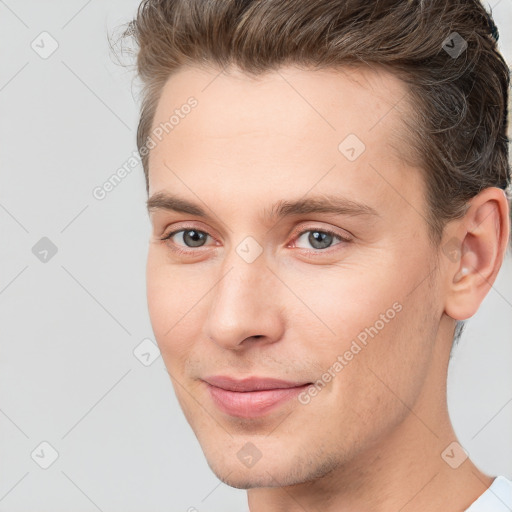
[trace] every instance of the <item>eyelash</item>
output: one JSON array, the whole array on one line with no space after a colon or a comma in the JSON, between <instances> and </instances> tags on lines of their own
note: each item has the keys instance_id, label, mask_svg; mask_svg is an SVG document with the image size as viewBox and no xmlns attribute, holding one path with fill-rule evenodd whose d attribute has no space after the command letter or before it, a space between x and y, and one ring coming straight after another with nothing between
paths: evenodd
<instances>
[{"instance_id":1,"label":"eyelash","mask_svg":"<svg viewBox=\"0 0 512 512\"><path fill-rule=\"evenodd\" d=\"M325 228L319 229L311 227L294 234L294 239L297 239L306 233L311 232L317 232L331 235L332 236L341 240L339 243L325 249L314 249L310 250L302 249L308 253L314 255L318 255L329 252L330 249L335 246L344 243L349 243L352 241L350 238L341 236L340 234L332 230ZM172 231L168 234L160 238L160 240L165 241L170 240L175 235L181 232L192 230L202 233L213 238L210 234L205 231L200 230L193 226L185 226L180 229ZM190 255L198 252L193 249L187 250L183 249L173 244L171 250L180 255ZM198 247L199 250L202 247Z\"/></svg>"}]
</instances>

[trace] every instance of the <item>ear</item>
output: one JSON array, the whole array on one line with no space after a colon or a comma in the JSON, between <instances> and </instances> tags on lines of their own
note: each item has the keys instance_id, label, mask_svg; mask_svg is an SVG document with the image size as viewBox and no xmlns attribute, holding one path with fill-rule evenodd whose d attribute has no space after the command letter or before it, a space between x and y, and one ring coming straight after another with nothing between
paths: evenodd
<instances>
[{"instance_id":1,"label":"ear","mask_svg":"<svg viewBox=\"0 0 512 512\"><path fill-rule=\"evenodd\" d=\"M450 223L450 228L444 233L441 249L446 280L445 314L456 320L464 320L474 315L493 284L500 269L507 250L510 232L509 205L505 192L494 186L483 190L469 202L469 207L464 217Z\"/></svg>"}]
</instances>

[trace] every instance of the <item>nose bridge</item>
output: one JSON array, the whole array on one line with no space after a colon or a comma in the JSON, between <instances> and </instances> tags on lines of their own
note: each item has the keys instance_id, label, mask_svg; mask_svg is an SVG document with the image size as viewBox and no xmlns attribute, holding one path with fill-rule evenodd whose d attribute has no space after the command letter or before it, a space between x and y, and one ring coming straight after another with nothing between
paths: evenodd
<instances>
[{"instance_id":1,"label":"nose bridge","mask_svg":"<svg viewBox=\"0 0 512 512\"><path fill-rule=\"evenodd\" d=\"M206 337L227 348L234 348L249 337L258 336L264 337L269 340L279 337L282 321L279 312L278 294L273 293L276 287L275 278L267 267L263 253L252 261L241 256L234 247L230 254L226 256L211 294L208 316L204 326Z\"/></svg>"}]
</instances>

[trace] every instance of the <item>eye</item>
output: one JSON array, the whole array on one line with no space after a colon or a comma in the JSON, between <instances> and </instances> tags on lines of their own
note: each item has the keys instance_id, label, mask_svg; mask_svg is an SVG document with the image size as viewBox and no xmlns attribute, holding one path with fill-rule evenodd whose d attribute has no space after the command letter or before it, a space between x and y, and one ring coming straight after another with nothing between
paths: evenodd
<instances>
[{"instance_id":1,"label":"eye","mask_svg":"<svg viewBox=\"0 0 512 512\"><path fill-rule=\"evenodd\" d=\"M170 241L169 248L179 254L191 254L196 253L195 249L205 246L206 241L208 237L213 238L207 232L199 230L193 227L186 227L179 230L172 231L160 239L163 241ZM296 243L305 240L313 249L308 251L312 253L321 253L333 246L342 243L347 243L352 242L350 238L343 236L336 232L328 229L319 229L311 228L309 229L300 231L295 237L296 242L291 246L296 247ZM333 243L336 239L340 241L337 243Z\"/></svg>"},{"instance_id":2,"label":"eye","mask_svg":"<svg viewBox=\"0 0 512 512\"><path fill-rule=\"evenodd\" d=\"M319 251L327 249L333 245L338 245L333 243L333 239L337 239L341 241L338 243L345 242L350 242L349 238L341 236L341 235L333 231L326 229L309 229L301 232L297 237L298 241L305 237L306 241L312 246L315 251ZM309 235L306 238L305 235Z\"/></svg>"},{"instance_id":3,"label":"eye","mask_svg":"<svg viewBox=\"0 0 512 512\"><path fill-rule=\"evenodd\" d=\"M210 236L206 232L198 230L194 228L187 228L179 230L173 231L160 239L163 240L172 240L172 238L179 234L179 238L183 243L185 247L195 248L203 246L206 240L206 238ZM178 244L177 252L182 252L189 252L179 248L181 246Z\"/></svg>"}]
</instances>

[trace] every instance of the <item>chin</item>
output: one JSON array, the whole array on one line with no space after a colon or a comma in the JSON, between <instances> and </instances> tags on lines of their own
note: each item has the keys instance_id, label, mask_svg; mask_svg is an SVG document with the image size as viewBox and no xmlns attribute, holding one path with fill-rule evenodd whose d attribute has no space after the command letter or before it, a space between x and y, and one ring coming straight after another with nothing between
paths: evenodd
<instances>
[{"instance_id":1,"label":"chin","mask_svg":"<svg viewBox=\"0 0 512 512\"><path fill-rule=\"evenodd\" d=\"M249 474L245 475L235 474L235 470L233 473L225 475L219 474L214 472L217 477L224 483L229 486L234 488L247 490L252 488L273 487L277 486L274 480L268 475L251 475Z\"/></svg>"},{"instance_id":2,"label":"chin","mask_svg":"<svg viewBox=\"0 0 512 512\"><path fill-rule=\"evenodd\" d=\"M245 467L236 456L230 457L228 449L222 452L215 450L215 454L204 452L207 460L208 465L217 478L227 485L236 489L267 488L289 486L305 483L322 477L334 470L337 465L331 457L315 464L314 457L302 456L289 457L284 460L273 458L265 460L264 456L251 467Z\"/></svg>"},{"instance_id":3,"label":"chin","mask_svg":"<svg viewBox=\"0 0 512 512\"><path fill-rule=\"evenodd\" d=\"M203 446L203 452L206 458L207 463L212 472L225 484L238 489L247 489L259 487L276 487L280 485L282 480L287 478L290 474L289 462L280 464L273 460L265 460L264 455L249 468L242 462L237 455L239 448L231 449L226 446L221 450L217 445L213 450L209 450Z\"/></svg>"},{"instance_id":4,"label":"chin","mask_svg":"<svg viewBox=\"0 0 512 512\"><path fill-rule=\"evenodd\" d=\"M220 467L214 463L208 462L209 467L219 480L231 487L239 489L246 489L267 487L279 487L284 484L291 485L288 481L290 477L290 472L285 471L283 476L282 472L270 469L263 465L258 468L241 468L234 466L224 466ZM300 483L298 481L292 483Z\"/></svg>"}]
</instances>

